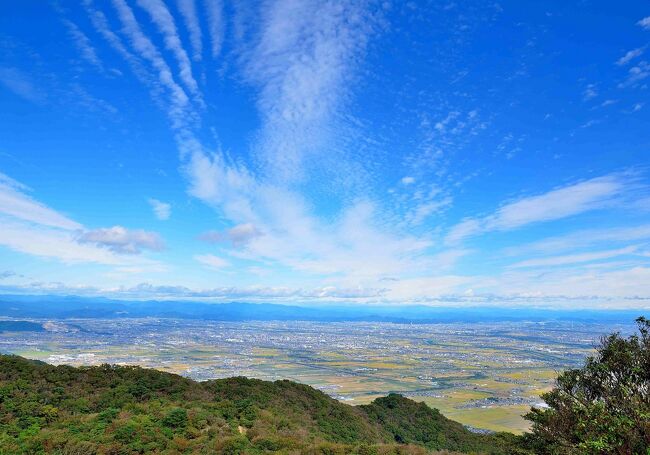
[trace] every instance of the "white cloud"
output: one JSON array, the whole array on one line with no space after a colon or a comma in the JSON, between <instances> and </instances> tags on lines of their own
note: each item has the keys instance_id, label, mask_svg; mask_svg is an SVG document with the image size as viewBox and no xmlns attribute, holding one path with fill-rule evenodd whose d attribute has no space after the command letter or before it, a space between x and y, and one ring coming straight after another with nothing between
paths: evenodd
<instances>
[{"instance_id":1,"label":"white cloud","mask_svg":"<svg viewBox=\"0 0 650 455\"><path fill-rule=\"evenodd\" d=\"M599 95L598 94L595 84L589 84L585 90L583 92L583 101L587 101L594 98Z\"/></svg>"},{"instance_id":2,"label":"white cloud","mask_svg":"<svg viewBox=\"0 0 650 455\"><path fill-rule=\"evenodd\" d=\"M76 46L84 59L92 65L99 69L101 71L103 71L103 65L98 56L88 37L80 30L78 26L68 19L63 19L63 22Z\"/></svg>"},{"instance_id":3,"label":"white cloud","mask_svg":"<svg viewBox=\"0 0 650 455\"><path fill-rule=\"evenodd\" d=\"M650 30L650 16L648 16L638 21L637 24L643 28L647 30Z\"/></svg>"},{"instance_id":4,"label":"white cloud","mask_svg":"<svg viewBox=\"0 0 650 455\"><path fill-rule=\"evenodd\" d=\"M634 59L640 56L644 53L645 48L638 48L629 51L616 62L617 65L621 66L625 65Z\"/></svg>"},{"instance_id":5,"label":"white cloud","mask_svg":"<svg viewBox=\"0 0 650 455\"><path fill-rule=\"evenodd\" d=\"M623 307L630 306L630 301L625 299L638 298L645 298L645 306L650 299L650 268L642 266L635 266L621 269L606 269L579 267L573 269L559 268L555 270L546 269L542 275L536 270L525 271L515 270L503 274L490 280L485 289L499 295L519 295L527 298L533 302L543 302L547 305L556 306L564 299L582 299L586 301L591 301L590 307L605 305Z\"/></svg>"},{"instance_id":6,"label":"white cloud","mask_svg":"<svg viewBox=\"0 0 650 455\"><path fill-rule=\"evenodd\" d=\"M228 301L245 299L254 302L263 302L276 301L283 303L290 301L317 301L321 300L332 301L340 300L349 301L363 301L381 296L386 290L360 287L352 288L341 288L330 286L307 288L296 288L276 286L226 287L219 287L204 289L198 289L180 285L161 285L144 282L134 286L122 286L117 288L71 285L59 282L33 282L20 285L0 285L0 290L12 293L43 293L63 295L73 294L77 295L122 298L136 297L140 298L191 299L195 300Z\"/></svg>"},{"instance_id":7,"label":"white cloud","mask_svg":"<svg viewBox=\"0 0 650 455\"><path fill-rule=\"evenodd\" d=\"M17 95L28 101L35 103L42 103L46 98L45 93L43 92L34 84L29 76L23 72L15 68L0 68L0 83Z\"/></svg>"},{"instance_id":8,"label":"white cloud","mask_svg":"<svg viewBox=\"0 0 650 455\"><path fill-rule=\"evenodd\" d=\"M178 7L189 33L189 37L193 52L193 60L200 61L202 57L202 34L194 0L177 0Z\"/></svg>"},{"instance_id":9,"label":"white cloud","mask_svg":"<svg viewBox=\"0 0 650 455\"><path fill-rule=\"evenodd\" d=\"M482 225L480 221L476 219L466 219L453 226L449 231L445 239L445 243L450 244L454 244L468 237L472 236L481 232L482 230Z\"/></svg>"},{"instance_id":10,"label":"white cloud","mask_svg":"<svg viewBox=\"0 0 650 455\"><path fill-rule=\"evenodd\" d=\"M646 79L650 74L650 65L647 61L643 60L636 65L632 67L628 70L628 74L626 80L619 84L619 87L623 88L628 87L635 87L640 82Z\"/></svg>"},{"instance_id":11,"label":"white cloud","mask_svg":"<svg viewBox=\"0 0 650 455\"><path fill-rule=\"evenodd\" d=\"M349 95L349 87L355 67L362 56L372 24L362 6L349 1L320 3L308 0L279 0L264 3L260 30L256 37L256 44L253 50L244 52L245 68L249 81L260 89L258 105L263 122L257 145L262 166L268 170L268 176L284 182L302 178L306 158L331 156L337 152L351 129L350 122L339 122L338 116Z\"/></svg>"},{"instance_id":12,"label":"white cloud","mask_svg":"<svg viewBox=\"0 0 650 455\"><path fill-rule=\"evenodd\" d=\"M219 269L229 267L230 263L226 260L220 257L210 254L204 254L202 255L195 255L194 259L204 265L210 268Z\"/></svg>"},{"instance_id":13,"label":"white cloud","mask_svg":"<svg viewBox=\"0 0 650 455\"><path fill-rule=\"evenodd\" d=\"M149 13L152 20L156 25L164 38L165 47L172 52L178 63L180 79L193 95L202 102L199 92L198 85L192 74L192 66L189 58L181 42L173 17L165 5L161 0L137 0L138 5Z\"/></svg>"},{"instance_id":14,"label":"white cloud","mask_svg":"<svg viewBox=\"0 0 650 455\"><path fill-rule=\"evenodd\" d=\"M650 239L650 224L646 224L630 227L620 227L604 229L589 229L581 230L564 235L551 237L530 243L508 248L503 251L505 255L524 255L534 253L549 253L577 249L604 243L613 244L618 244L637 241L641 240Z\"/></svg>"},{"instance_id":15,"label":"white cloud","mask_svg":"<svg viewBox=\"0 0 650 455\"><path fill-rule=\"evenodd\" d=\"M15 251L39 257L56 259L65 263L92 263L110 265L119 265L126 262L112 252L94 245L82 244L76 241L74 232L64 231L6 219L0 219L0 244Z\"/></svg>"},{"instance_id":16,"label":"white cloud","mask_svg":"<svg viewBox=\"0 0 650 455\"><path fill-rule=\"evenodd\" d=\"M223 6L221 0L204 0L205 6L207 13L208 27L211 46L211 54L213 58L217 58L221 51L223 39L225 32L225 22L223 16Z\"/></svg>"},{"instance_id":17,"label":"white cloud","mask_svg":"<svg viewBox=\"0 0 650 455\"><path fill-rule=\"evenodd\" d=\"M289 269L301 280L318 279L323 284L309 288L285 287L217 288L199 291L183 287L150 286L151 294L206 296L227 299L243 295L261 298L423 299L492 286L503 296L534 283L541 294L556 291L554 282L538 283L529 275L520 274L512 289L499 279L453 275L432 275L466 254L465 250L438 251L428 235L416 236L404 230L370 200L350 198L343 203L339 212L324 220L309 201L290 186L308 170L306 162L338 161L356 122L346 117L345 108L350 101L352 81L374 26L363 5L347 1L327 3L314 15L315 3L309 0L280 0L263 2L259 31L243 37L253 39L252 47L240 41L238 61L244 67L245 79L259 90L258 106L263 124L252 150L254 166L231 161L225 152L208 153L192 132L198 116L162 55L141 31L131 10L123 0L113 0L121 22L120 32L126 36L134 49L135 56L124 48L123 55L137 72L140 59L155 69L141 77L167 111L190 185L189 193L214 208L233 229L211 234L213 241L229 240L237 248L227 253L275 271ZM468 218L451 230L447 238L457 240L487 231L515 229L532 223L550 221L609 206L628 188L622 176L606 176L504 204L491 216ZM459 136L468 136L485 124L469 114L454 111L429 126L433 137L440 140L430 143L432 158L447 150ZM177 30L158 0L137 0L151 15L180 66L190 63L180 56L181 45ZM211 55L220 55L224 34L224 22L221 2L205 2ZM444 194L410 201L407 210L400 211L415 225L449 202ZM201 53L199 18L192 18L193 0L177 0L187 27L194 58ZM399 191L414 193L425 179L414 162ZM100 248L93 244L82 244L118 257L123 247L104 232L100 233L111 242ZM194 259L217 269L228 265L228 261L215 255L197 255ZM100 27L115 49L119 49L119 37ZM400 276L388 286L377 286L381 278ZM128 292L148 292L146 285ZM158 94L169 94L168 101Z\"/></svg>"},{"instance_id":18,"label":"white cloud","mask_svg":"<svg viewBox=\"0 0 650 455\"><path fill-rule=\"evenodd\" d=\"M263 234L251 223L242 223L229 229L224 232L214 231L209 231L201 235L200 238L205 241L213 243L229 241L236 247L244 245L253 239Z\"/></svg>"},{"instance_id":19,"label":"white cloud","mask_svg":"<svg viewBox=\"0 0 650 455\"><path fill-rule=\"evenodd\" d=\"M160 263L143 258L134 259L116 253L137 253L143 248L156 250L162 248L162 241L156 234L143 231L129 231L119 227L89 231L81 224L35 200L26 194L28 187L0 173L0 244L12 250L38 257L56 259L65 263L92 263L119 266L137 266L152 270L153 266L160 268Z\"/></svg>"},{"instance_id":20,"label":"white cloud","mask_svg":"<svg viewBox=\"0 0 650 455\"><path fill-rule=\"evenodd\" d=\"M551 257L536 259L531 259L519 262L511 265L510 268L543 267L550 267L571 264L598 261L605 259L609 259L623 255L633 254L638 251L638 246L632 246L613 250L600 251Z\"/></svg>"},{"instance_id":21,"label":"white cloud","mask_svg":"<svg viewBox=\"0 0 650 455\"><path fill-rule=\"evenodd\" d=\"M612 175L592 179L554 190L542 195L525 198L502 206L497 212L495 216L488 220L488 229L513 229L530 223L556 220L603 207L610 206L614 199L622 194L628 187L627 183L618 175Z\"/></svg>"},{"instance_id":22,"label":"white cloud","mask_svg":"<svg viewBox=\"0 0 650 455\"><path fill-rule=\"evenodd\" d=\"M171 204L163 202L153 198L150 198L148 201L157 219L162 220L168 220L171 215Z\"/></svg>"},{"instance_id":23,"label":"white cloud","mask_svg":"<svg viewBox=\"0 0 650 455\"><path fill-rule=\"evenodd\" d=\"M433 214L451 205L452 201L451 197L444 197L437 200L431 200L420 203L415 206L414 209L405 216L405 221L410 224L414 225L418 225L422 223Z\"/></svg>"},{"instance_id":24,"label":"white cloud","mask_svg":"<svg viewBox=\"0 0 650 455\"><path fill-rule=\"evenodd\" d=\"M26 221L57 228L68 230L74 230L83 228L80 224L54 210L35 200L23 192L27 187L5 177L0 180L0 212L13 217Z\"/></svg>"},{"instance_id":25,"label":"white cloud","mask_svg":"<svg viewBox=\"0 0 650 455\"><path fill-rule=\"evenodd\" d=\"M226 165L220 155L209 156L196 154L186 170L192 181L191 193L217 209L228 219L240 226L226 234L236 241L241 241L240 250L235 254L240 258L255 261L270 261L309 274L324 274L373 280L383 276L426 267L426 261L417 257L432 244L429 240L391 232L381 227L375 205L367 201L360 201L344 209L340 217L332 222L325 223L312 213L309 205L300 195L280 187L259 183L247 171ZM221 241L226 237L221 233L210 233L208 240Z\"/></svg>"},{"instance_id":26,"label":"white cloud","mask_svg":"<svg viewBox=\"0 0 650 455\"><path fill-rule=\"evenodd\" d=\"M120 37L116 33L112 31L107 18L103 12L93 8L93 0L83 0L83 4L94 28L119 55L121 55L130 66L134 74L140 81L148 86L152 85L151 78L147 71L138 58L128 50Z\"/></svg>"},{"instance_id":27,"label":"white cloud","mask_svg":"<svg viewBox=\"0 0 650 455\"><path fill-rule=\"evenodd\" d=\"M580 214L589 211L611 207L616 200L621 198L630 187L630 183L621 175L615 174L607 176L595 178L553 190L541 195L527 197L503 205L492 215L478 219L474 218L467 219L453 227L447 236L447 243L454 243L462 239L482 232L512 230L529 224L552 221Z\"/></svg>"},{"instance_id":28,"label":"white cloud","mask_svg":"<svg viewBox=\"0 0 650 455\"><path fill-rule=\"evenodd\" d=\"M115 226L108 228L102 228L86 231L80 234L77 238L81 243L91 243L105 247L117 253L128 254L139 254L144 249L156 251L161 251L164 247L164 243L158 234L142 230L129 230L121 226Z\"/></svg>"},{"instance_id":29,"label":"white cloud","mask_svg":"<svg viewBox=\"0 0 650 455\"><path fill-rule=\"evenodd\" d=\"M406 279L391 283L390 288L385 295L388 300L392 302L427 301L435 299L450 293L456 292L472 280L470 277L466 277L453 275L425 277Z\"/></svg>"},{"instance_id":30,"label":"white cloud","mask_svg":"<svg viewBox=\"0 0 650 455\"><path fill-rule=\"evenodd\" d=\"M189 105L189 100L184 90L174 80L172 72L158 50L147 36L141 30L131 9L124 0L112 0L122 24L122 32L128 36L133 47L141 58L148 61L156 71L158 84L168 92L169 100L167 107L167 113L172 124L173 130L181 130L195 119Z\"/></svg>"}]
</instances>

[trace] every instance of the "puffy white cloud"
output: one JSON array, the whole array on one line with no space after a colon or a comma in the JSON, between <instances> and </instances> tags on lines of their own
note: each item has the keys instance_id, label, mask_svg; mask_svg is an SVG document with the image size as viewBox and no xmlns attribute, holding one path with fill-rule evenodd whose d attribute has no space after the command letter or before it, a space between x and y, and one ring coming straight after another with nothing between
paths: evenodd
<instances>
[{"instance_id":1,"label":"puffy white cloud","mask_svg":"<svg viewBox=\"0 0 650 455\"><path fill-rule=\"evenodd\" d=\"M65 263L92 263L117 266L136 266L144 268L161 265L157 262L142 258L134 260L119 253L138 253L143 248L156 250L162 248L163 242L157 234L141 231L130 231L118 226L112 228L87 231L84 226L27 195L28 187L0 173L0 244L12 250L38 257L53 258Z\"/></svg>"},{"instance_id":2,"label":"puffy white cloud","mask_svg":"<svg viewBox=\"0 0 650 455\"><path fill-rule=\"evenodd\" d=\"M102 228L86 231L80 234L77 238L81 243L91 243L105 247L117 253L134 254L139 254L144 249L156 251L161 251L164 247L164 243L158 234L142 230L129 230L121 226L115 226L108 228Z\"/></svg>"},{"instance_id":3,"label":"puffy white cloud","mask_svg":"<svg viewBox=\"0 0 650 455\"><path fill-rule=\"evenodd\" d=\"M0 244L15 251L43 258L54 258L65 263L79 263L84 262L111 265L120 265L123 261L112 252L94 245L80 244L75 238L75 233L59 229L55 229L6 219L0 219Z\"/></svg>"},{"instance_id":4,"label":"puffy white cloud","mask_svg":"<svg viewBox=\"0 0 650 455\"><path fill-rule=\"evenodd\" d=\"M650 30L650 16L648 16L638 21L637 24L645 29Z\"/></svg>"},{"instance_id":5,"label":"puffy white cloud","mask_svg":"<svg viewBox=\"0 0 650 455\"><path fill-rule=\"evenodd\" d=\"M258 230L254 224L250 223L242 223L231 228L223 232L217 231L210 231L203 233L199 238L210 243L215 243L227 241L231 242L235 246L240 246L244 245L253 239L263 234Z\"/></svg>"}]
</instances>

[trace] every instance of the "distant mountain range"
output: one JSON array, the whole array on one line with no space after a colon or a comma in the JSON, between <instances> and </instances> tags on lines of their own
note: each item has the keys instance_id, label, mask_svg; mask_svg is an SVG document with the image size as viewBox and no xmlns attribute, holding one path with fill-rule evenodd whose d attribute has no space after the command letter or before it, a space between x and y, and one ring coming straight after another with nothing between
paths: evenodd
<instances>
[{"instance_id":1,"label":"distant mountain range","mask_svg":"<svg viewBox=\"0 0 650 455\"><path fill-rule=\"evenodd\" d=\"M71 296L37 295L0 295L0 317L21 318L137 318L143 317L197 319L220 321L268 321L273 320L290 321L339 322L348 321L371 322L420 323L473 322L522 321L541 321L558 320L628 324L644 312L640 310L560 310L517 308L479 307L434 307L421 305L393 306L352 305L348 306L306 306L260 303L233 302L227 303L210 303L190 301L171 301L167 300L131 301Z\"/></svg>"}]
</instances>

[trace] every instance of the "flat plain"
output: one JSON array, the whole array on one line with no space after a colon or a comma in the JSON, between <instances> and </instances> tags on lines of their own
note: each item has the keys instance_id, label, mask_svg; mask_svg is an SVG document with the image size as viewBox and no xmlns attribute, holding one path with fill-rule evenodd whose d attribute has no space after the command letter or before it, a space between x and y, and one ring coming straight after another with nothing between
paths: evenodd
<instances>
[{"instance_id":1,"label":"flat plain","mask_svg":"<svg viewBox=\"0 0 650 455\"><path fill-rule=\"evenodd\" d=\"M585 357L590 354L601 336L612 331L626 331L630 327L608 324L563 321L418 324L332 322L222 322L198 320L144 318L140 319L94 319L34 320L47 330L38 332L0 332L0 352L16 354L54 364L95 365L104 363L136 365L168 371L199 380L238 376L245 376L268 380L289 379L313 386L336 398L351 404L363 404L392 391L425 402L449 417L471 427L497 431L521 432L527 429L527 423L521 416L533 405L542 405L539 395L552 387L554 379L560 370L581 365Z\"/></svg>"}]
</instances>

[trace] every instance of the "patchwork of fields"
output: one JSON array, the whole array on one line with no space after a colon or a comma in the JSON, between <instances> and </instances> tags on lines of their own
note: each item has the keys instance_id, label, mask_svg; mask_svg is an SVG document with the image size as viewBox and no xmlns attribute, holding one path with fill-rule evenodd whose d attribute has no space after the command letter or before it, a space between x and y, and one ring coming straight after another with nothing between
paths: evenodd
<instances>
[{"instance_id":1,"label":"patchwork of fields","mask_svg":"<svg viewBox=\"0 0 650 455\"><path fill-rule=\"evenodd\" d=\"M243 375L268 380L285 378L315 386L336 398L354 404L362 404L391 392L396 392L438 408L448 417L476 428L519 432L528 428L521 416L532 405L540 404L539 394L550 388L558 371L579 365L604 333L629 328L609 324L558 322L522 322L427 324L277 322L225 322L147 318L133 319L34 321L41 324L46 331L0 332L0 352L11 353L56 364L91 365L106 363L131 364L160 369L200 380Z\"/></svg>"}]
</instances>

